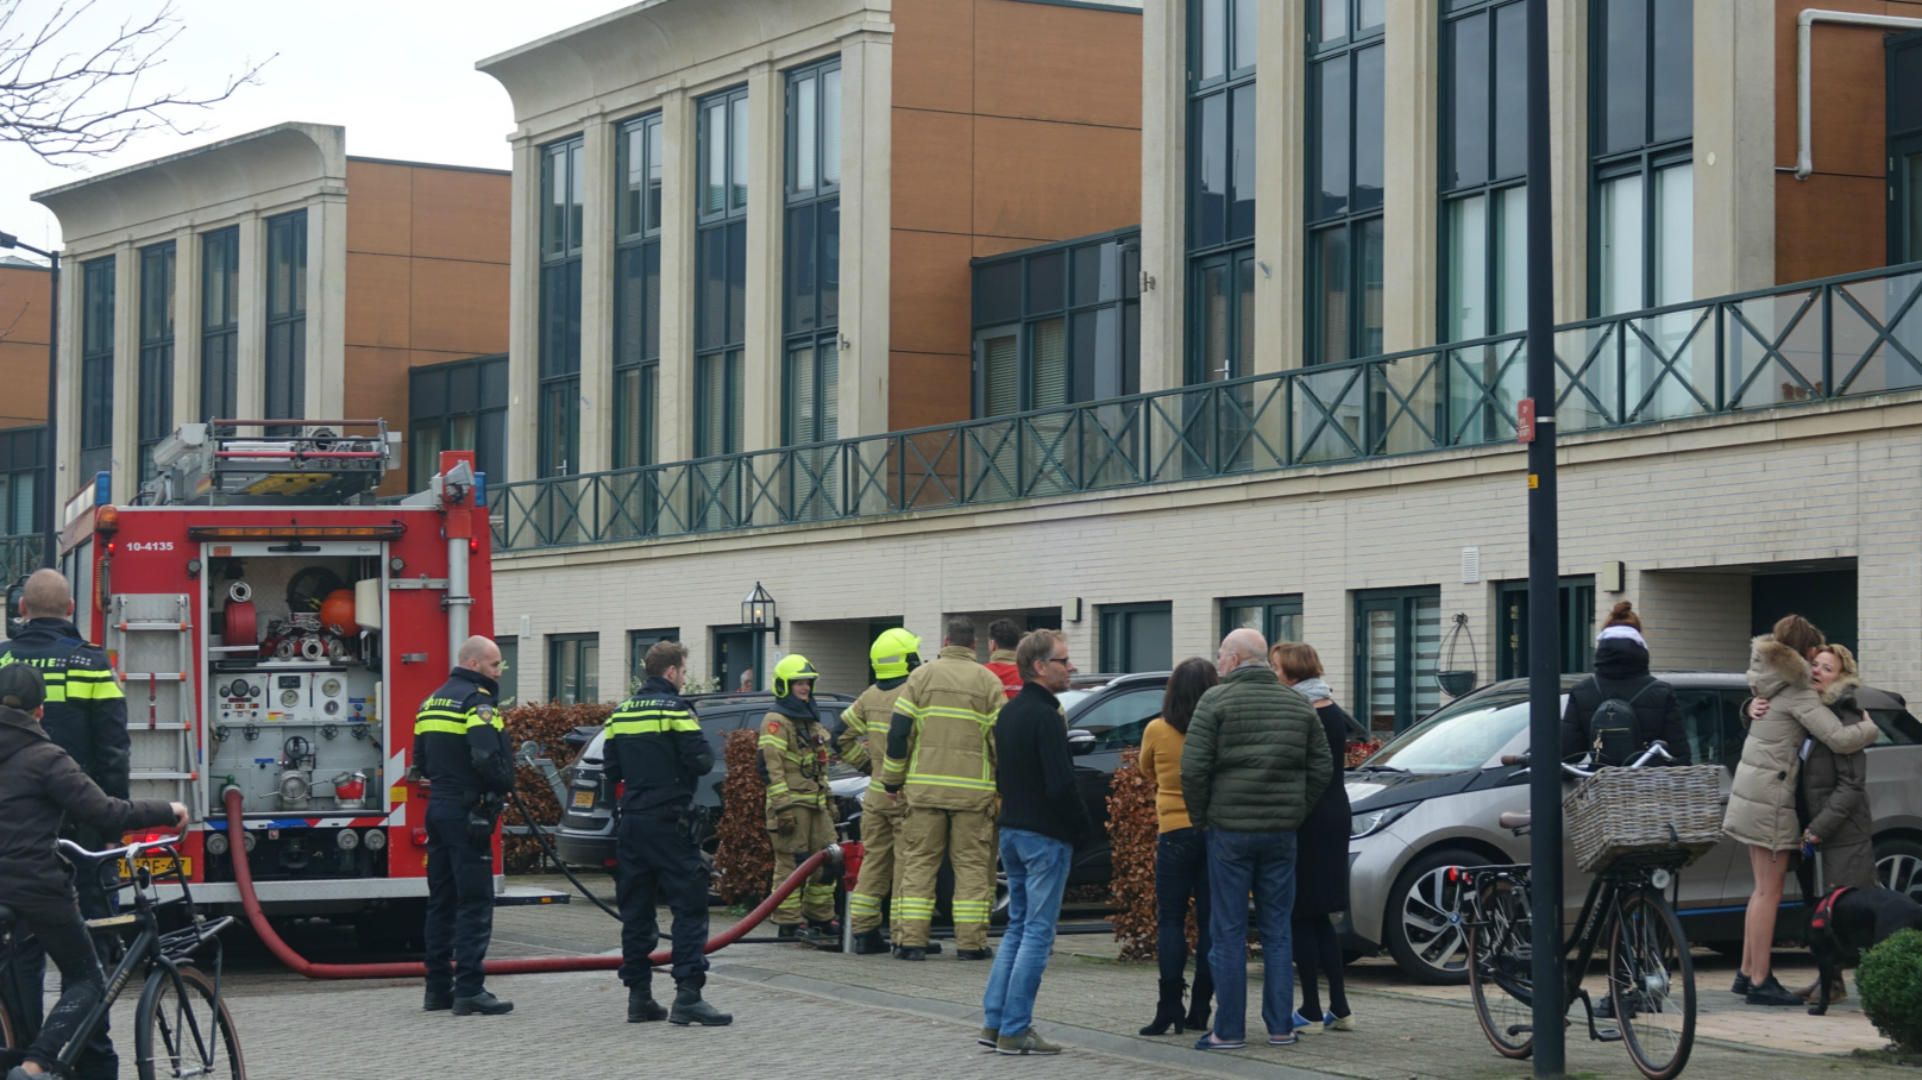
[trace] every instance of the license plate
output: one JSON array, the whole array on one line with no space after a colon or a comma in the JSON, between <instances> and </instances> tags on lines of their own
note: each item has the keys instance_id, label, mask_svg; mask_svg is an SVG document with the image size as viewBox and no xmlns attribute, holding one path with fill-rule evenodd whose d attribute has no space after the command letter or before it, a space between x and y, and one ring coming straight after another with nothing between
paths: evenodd
<instances>
[{"instance_id":1,"label":"license plate","mask_svg":"<svg viewBox=\"0 0 1922 1080\"><path fill-rule=\"evenodd\" d=\"M151 875L171 877L180 874L192 877L192 857L181 857L178 861L178 871L175 867L175 859L171 856L143 856L133 860L136 865L146 869ZM123 878L132 878L132 870L124 860L120 863L119 872Z\"/></svg>"},{"instance_id":2,"label":"license plate","mask_svg":"<svg viewBox=\"0 0 1922 1080\"><path fill-rule=\"evenodd\" d=\"M591 790L580 790L573 793L572 806L578 809L591 809L595 802L596 793Z\"/></svg>"}]
</instances>

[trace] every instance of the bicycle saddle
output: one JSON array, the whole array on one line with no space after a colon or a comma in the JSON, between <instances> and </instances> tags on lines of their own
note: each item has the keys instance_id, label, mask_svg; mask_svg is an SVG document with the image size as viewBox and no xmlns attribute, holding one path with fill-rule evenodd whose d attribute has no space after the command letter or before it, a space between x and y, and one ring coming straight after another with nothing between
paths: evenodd
<instances>
[{"instance_id":1,"label":"bicycle saddle","mask_svg":"<svg viewBox=\"0 0 1922 1080\"><path fill-rule=\"evenodd\" d=\"M1510 830L1514 830L1529 827L1533 816L1530 812L1512 811L1507 811L1500 814L1498 820L1499 827Z\"/></svg>"}]
</instances>

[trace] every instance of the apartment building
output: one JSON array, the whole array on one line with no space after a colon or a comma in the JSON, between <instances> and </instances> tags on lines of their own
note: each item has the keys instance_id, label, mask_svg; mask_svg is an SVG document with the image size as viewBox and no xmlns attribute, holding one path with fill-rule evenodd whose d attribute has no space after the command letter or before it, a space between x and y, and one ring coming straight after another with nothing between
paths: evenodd
<instances>
[{"instance_id":1,"label":"apartment building","mask_svg":"<svg viewBox=\"0 0 1922 1080\"><path fill-rule=\"evenodd\" d=\"M51 271L47 265L11 255L0 255L0 383L9 389L0 403L0 580L8 580L40 564L38 532L43 524L39 499L46 401L51 300Z\"/></svg>"}]
</instances>

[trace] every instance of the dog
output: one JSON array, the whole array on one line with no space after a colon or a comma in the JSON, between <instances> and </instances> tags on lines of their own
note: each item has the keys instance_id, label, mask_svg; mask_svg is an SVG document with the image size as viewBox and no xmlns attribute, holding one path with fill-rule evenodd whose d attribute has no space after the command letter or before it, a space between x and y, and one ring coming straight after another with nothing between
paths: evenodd
<instances>
[{"instance_id":1,"label":"dog","mask_svg":"<svg viewBox=\"0 0 1922 1080\"><path fill-rule=\"evenodd\" d=\"M1809 1015L1824 1016L1830 1003L1831 986L1845 966L1855 966L1862 953L1905 927L1922 930L1922 904L1901 892L1880 887L1839 889L1824 897L1810 923L1810 947L1819 968L1817 1000L1808 1010Z\"/></svg>"}]
</instances>

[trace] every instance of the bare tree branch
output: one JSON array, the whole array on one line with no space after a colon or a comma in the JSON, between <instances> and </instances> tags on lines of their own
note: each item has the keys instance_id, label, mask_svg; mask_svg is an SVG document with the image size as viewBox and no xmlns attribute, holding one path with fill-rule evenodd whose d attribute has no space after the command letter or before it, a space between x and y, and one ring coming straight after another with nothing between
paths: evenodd
<instances>
[{"instance_id":1,"label":"bare tree branch","mask_svg":"<svg viewBox=\"0 0 1922 1080\"><path fill-rule=\"evenodd\" d=\"M184 29L168 1L148 16L123 19L105 41L96 41L85 17L95 8L96 0L59 0L38 25L25 25L25 0L0 0L0 142L17 142L49 162L65 166L114 153L138 135L156 129L182 135L201 130L201 125L180 120L181 114L209 108L229 98L243 85L257 84L265 63L242 62L242 73L227 77L218 92L197 93L185 88L150 89L167 49Z\"/></svg>"}]
</instances>

